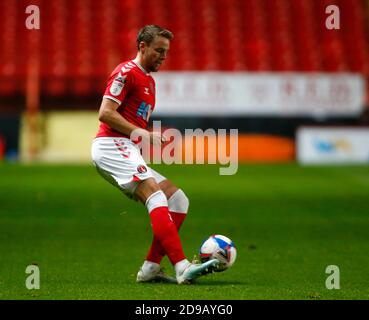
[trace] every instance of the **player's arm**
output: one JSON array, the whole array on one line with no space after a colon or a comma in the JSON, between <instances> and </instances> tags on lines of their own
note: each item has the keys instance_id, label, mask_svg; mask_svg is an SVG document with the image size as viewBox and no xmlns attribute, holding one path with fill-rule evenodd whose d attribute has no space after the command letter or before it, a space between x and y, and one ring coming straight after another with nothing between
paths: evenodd
<instances>
[{"instance_id":1,"label":"player's arm","mask_svg":"<svg viewBox=\"0 0 369 320\"><path fill-rule=\"evenodd\" d=\"M148 133L146 130L139 128L126 120L117 110L120 105L116 102L107 98L103 98L99 111L99 121L103 122L113 129L122 133L129 136L131 135L132 131L136 130L143 130L143 135L145 130Z\"/></svg>"},{"instance_id":2,"label":"player's arm","mask_svg":"<svg viewBox=\"0 0 369 320\"><path fill-rule=\"evenodd\" d=\"M126 135L130 136L132 132L136 130L137 135L141 136L146 139L150 139L150 142L155 144L165 142L165 138L158 133L154 133L138 127L128 121L117 111L119 104L112 100L107 98L103 98L99 111L99 121L103 122L113 129L122 133Z\"/></svg>"}]
</instances>

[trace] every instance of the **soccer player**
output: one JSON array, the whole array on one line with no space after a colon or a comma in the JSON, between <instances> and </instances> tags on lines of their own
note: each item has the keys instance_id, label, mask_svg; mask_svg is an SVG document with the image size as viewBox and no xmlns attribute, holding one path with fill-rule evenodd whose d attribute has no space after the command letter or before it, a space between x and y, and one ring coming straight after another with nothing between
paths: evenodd
<instances>
[{"instance_id":1,"label":"soccer player","mask_svg":"<svg viewBox=\"0 0 369 320\"><path fill-rule=\"evenodd\" d=\"M145 130L150 116L155 106L155 82L150 73L158 71L161 65L165 61L173 35L171 32L155 25L147 25L140 30L137 37L137 46L138 52L136 58L119 64L112 73L108 81L99 112L100 127L92 145L92 160L98 171L103 177L130 197L143 203L148 210L154 236L151 246L144 262L137 275L137 282L146 282L154 280L182 283L189 283L196 278L205 274L219 263L215 258L202 264L195 264L188 261L183 251L179 236L178 231L186 216L190 202L183 191L179 189L170 181L148 166L141 155L136 141L130 140L133 132L154 145L160 145L166 141L165 137L159 132L150 132ZM159 264L166 254L175 269L176 279L170 277L163 272Z\"/></svg>"}]
</instances>

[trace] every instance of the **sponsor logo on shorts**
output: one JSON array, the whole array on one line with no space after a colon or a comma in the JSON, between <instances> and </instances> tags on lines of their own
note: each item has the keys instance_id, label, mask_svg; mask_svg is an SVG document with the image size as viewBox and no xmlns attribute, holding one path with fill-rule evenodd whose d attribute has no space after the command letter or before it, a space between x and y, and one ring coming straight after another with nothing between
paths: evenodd
<instances>
[{"instance_id":1,"label":"sponsor logo on shorts","mask_svg":"<svg viewBox=\"0 0 369 320\"><path fill-rule=\"evenodd\" d=\"M139 165L137 168L137 171L140 173L146 173L147 172L147 168L143 165Z\"/></svg>"}]
</instances>

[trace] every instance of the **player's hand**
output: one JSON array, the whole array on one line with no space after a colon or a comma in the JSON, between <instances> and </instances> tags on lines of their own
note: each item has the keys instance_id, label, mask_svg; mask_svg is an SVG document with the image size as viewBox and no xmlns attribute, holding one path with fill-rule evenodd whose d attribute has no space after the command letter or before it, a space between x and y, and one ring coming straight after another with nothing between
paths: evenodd
<instances>
[{"instance_id":1,"label":"player's hand","mask_svg":"<svg viewBox=\"0 0 369 320\"><path fill-rule=\"evenodd\" d=\"M161 140L162 144L163 144L170 141L170 139L168 139L163 133L161 136Z\"/></svg>"},{"instance_id":2,"label":"player's hand","mask_svg":"<svg viewBox=\"0 0 369 320\"><path fill-rule=\"evenodd\" d=\"M160 146L165 143L169 141L170 140L159 132L150 132L144 129L139 128L134 130L134 138L136 138L140 137L144 143L149 143L155 146ZM132 138L132 133L131 135L131 140Z\"/></svg>"},{"instance_id":3,"label":"player's hand","mask_svg":"<svg viewBox=\"0 0 369 320\"><path fill-rule=\"evenodd\" d=\"M168 141L166 137L159 132L150 132L150 140L151 144L155 146L159 146Z\"/></svg>"}]
</instances>

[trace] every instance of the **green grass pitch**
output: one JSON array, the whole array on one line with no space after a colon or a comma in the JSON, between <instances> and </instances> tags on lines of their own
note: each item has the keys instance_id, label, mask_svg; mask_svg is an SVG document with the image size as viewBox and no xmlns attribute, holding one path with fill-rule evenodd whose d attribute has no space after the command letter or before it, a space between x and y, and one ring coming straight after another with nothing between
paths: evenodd
<instances>
[{"instance_id":1,"label":"green grass pitch","mask_svg":"<svg viewBox=\"0 0 369 320\"><path fill-rule=\"evenodd\" d=\"M74 166L1 164L0 169L0 299L273 299L369 299L369 166L317 167L301 167L295 164L281 165L240 165L238 173L233 176L219 176L218 166L154 166L183 189L190 199L190 211L180 233L185 252L190 259L196 254L203 239L214 233L225 234L235 242L238 252L237 260L234 266L225 272L212 274L199 279L196 284L187 286L172 284L135 284L135 277L149 247L152 236L147 211L141 204L131 201L101 178L92 166ZM40 290L28 290L25 285L26 267L36 262L40 270ZM327 290L325 284L328 275L325 271L328 265L337 265L340 271L340 289ZM167 271L173 274L173 270L166 257L163 263Z\"/></svg>"}]
</instances>

